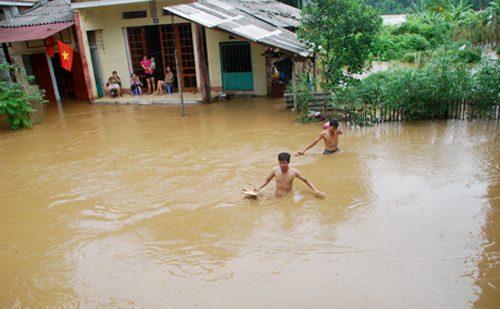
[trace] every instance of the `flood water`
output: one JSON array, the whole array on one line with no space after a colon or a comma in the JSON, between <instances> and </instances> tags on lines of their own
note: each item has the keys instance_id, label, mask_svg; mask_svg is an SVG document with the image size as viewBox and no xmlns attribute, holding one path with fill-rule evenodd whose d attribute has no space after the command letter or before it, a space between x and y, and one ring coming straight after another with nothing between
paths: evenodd
<instances>
[{"instance_id":1,"label":"flood water","mask_svg":"<svg viewBox=\"0 0 500 309\"><path fill-rule=\"evenodd\" d=\"M254 199L245 198L241 190L258 186L277 163L277 153L300 151L321 132L321 124L297 125L282 99L255 98L186 106L186 117L181 117L180 106L95 105L73 102L63 103L61 110L53 102L46 109L42 123L28 129L10 131L2 120L0 135L0 308L382 308L500 308L500 138L498 121L432 121L383 124L364 128L343 125L345 134L339 138L340 153L323 157L323 141L299 158L292 157L290 165L300 170L327 197L317 197L301 180L295 180L293 192L282 198L273 197L274 180Z\"/></svg>"}]
</instances>

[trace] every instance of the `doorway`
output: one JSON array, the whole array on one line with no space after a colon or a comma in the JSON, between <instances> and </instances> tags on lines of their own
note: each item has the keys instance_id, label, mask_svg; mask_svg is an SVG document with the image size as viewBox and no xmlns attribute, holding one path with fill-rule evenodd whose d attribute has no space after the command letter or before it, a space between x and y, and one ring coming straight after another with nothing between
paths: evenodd
<instances>
[{"instance_id":1,"label":"doorway","mask_svg":"<svg viewBox=\"0 0 500 309\"><path fill-rule=\"evenodd\" d=\"M223 84L223 90L254 90L253 82L253 78L251 58L251 45L247 42L232 42L228 43L220 43L220 49Z\"/></svg>"},{"instance_id":2,"label":"doorway","mask_svg":"<svg viewBox=\"0 0 500 309\"><path fill-rule=\"evenodd\" d=\"M39 54L35 54L31 55L31 61L33 65L33 69L40 89L45 91L45 99L51 101L55 101L56 98L49 68L46 53L41 53Z\"/></svg>"},{"instance_id":3,"label":"doorway","mask_svg":"<svg viewBox=\"0 0 500 309\"><path fill-rule=\"evenodd\" d=\"M164 78L164 71L167 64L171 68L175 76L175 80L174 85L177 85L178 72L182 75L181 83L183 91L190 91L197 90L196 73L196 69L191 24L188 23L184 24L165 25L155 26L133 27L126 28L127 32L130 55L130 60L132 64L133 72L139 76L145 85L145 75L140 64L145 53L149 57L155 57L156 67L155 80ZM175 58L175 50L178 49L179 68L176 67Z\"/></svg>"},{"instance_id":4,"label":"doorway","mask_svg":"<svg viewBox=\"0 0 500 309\"><path fill-rule=\"evenodd\" d=\"M54 57L51 60L53 68L57 86L60 98L65 97L66 99L75 98L78 100L87 100L89 99L85 83L85 79L83 71L83 67L80 53L74 50L73 57L73 62L71 72L61 67L60 53L55 53Z\"/></svg>"},{"instance_id":5,"label":"doorway","mask_svg":"<svg viewBox=\"0 0 500 309\"><path fill-rule=\"evenodd\" d=\"M103 97L103 91L104 85L102 79L102 73L99 65L98 46L97 42L96 31L87 31L87 36L88 40L92 66L94 74L94 78L97 90L98 98ZM100 30L98 30L99 34L100 36Z\"/></svg>"}]
</instances>

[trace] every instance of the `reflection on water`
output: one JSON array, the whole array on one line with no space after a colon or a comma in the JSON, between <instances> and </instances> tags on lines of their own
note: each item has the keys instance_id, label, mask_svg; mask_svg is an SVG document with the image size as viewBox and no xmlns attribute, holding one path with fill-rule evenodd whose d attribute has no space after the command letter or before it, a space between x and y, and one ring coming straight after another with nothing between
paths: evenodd
<instances>
[{"instance_id":1,"label":"reflection on water","mask_svg":"<svg viewBox=\"0 0 500 309\"><path fill-rule=\"evenodd\" d=\"M236 99L208 105L187 105L185 117L180 117L180 106L93 105L62 102L62 114L55 103L47 107L43 122L30 129L11 132L4 125L0 131L0 226L1 244L0 302L5 308L50 307L111 308L331 308L333 303L339 308L498 308L500 283L499 144L498 123L465 121L389 123L367 128L346 127L340 142L340 153L323 157L322 144L313 148L304 156L290 162L328 196L320 199L304 184L298 180L292 193L282 198L273 197L274 181L264 188L257 199L244 198L241 190L259 185L277 162L277 154L282 151L295 152L311 142L321 130L320 124L296 125L281 99Z\"/></svg>"}]
</instances>

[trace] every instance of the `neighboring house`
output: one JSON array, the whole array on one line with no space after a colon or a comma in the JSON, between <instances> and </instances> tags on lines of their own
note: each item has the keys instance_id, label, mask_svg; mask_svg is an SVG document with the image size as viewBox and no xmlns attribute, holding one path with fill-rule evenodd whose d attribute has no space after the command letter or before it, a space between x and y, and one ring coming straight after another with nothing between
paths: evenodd
<instances>
[{"instance_id":1,"label":"neighboring house","mask_svg":"<svg viewBox=\"0 0 500 309\"><path fill-rule=\"evenodd\" d=\"M33 7L38 1L36 0L12 0L8 1L0 1L0 21L7 20L8 20L13 16L14 16Z\"/></svg>"},{"instance_id":2,"label":"neighboring house","mask_svg":"<svg viewBox=\"0 0 500 309\"><path fill-rule=\"evenodd\" d=\"M155 57L158 77L163 78L164 68L168 65L173 68L176 78L180 78L183 91L201 91L206 102L209 90L216 91L226 90L230 92L264 96L269 94L270 53L266 53L266 48L279 49L283 57L294 55L300 58L310 57L310 51L299 41L294 33L284 27L292 29L298 27L300 10L275 1L256 1L214 0L195 2L176 0L171 1L159 0L148 1L142 0L102 0L100 1L73 1L71 5L75 12L75 21L85 47L86 62L89 64L86 74L91 100L103 95L107 78L116 70L122 78L124 89L130 88L128 75L135 72L140 78L144 77L140 62L144 54ZM176 49L178 53L179 67L176 66L175 57Z\"/></svg>"},{"instance_id":3,"label":"neighboring house","mask_svg":"<svg viewBox=\"0 0 500 309\"><path fill-rule=\"evenodd\" d=\"M52 101L59 100L64 96L75 95L78 99L85 100L89 99L84 79L82 59L79 53L79 46L76 39L73 14L69 0L41 1L31 8L0 22L0 43L7 44L6 52L15 66L25 69L28 75L36 76L31 88L35 90L42 89L46 91L46 99ZM73 67L72 72L62 69L56 44L56 52L53 59L46 54L45 39L51 36L74 48ZM17 79L25 82L17 72Z\"/></svg>"},{"instance_id":4,"label":"neighboring house","mask_svg":"<svg viewBox=\"0 0 500 309\"><path fill-rule=\"evenodd\" d=\"M276 1L260 0L239 1L235 0L207 0L188 4L164 7L164 10L184 19L203 26L206 39L206 57L209 69L209 80L212 90L218 91L222 90L234 93L246 93L260 96L269 95L274 91L278 90L282 92L284 88L277 89L272 86L273 63L281 63L277 66L285 74L287 82L292 76L292 68L296 60L303 62L312 56L311 50L298 40L296 34L290 30L295 30L300 24L300 9ZM272 57L278 55L277 59Z\"/></svg>"},{"instance_id":5,"label":"neighboring house","mask_svg":"<svg viewBox=\"0 0 500 309\"><path fill-rule=\"evenodd\" d=\"M34 6L37 1L35 0L19 0L15 1L0 1L0 21L9 20L13 16ZM2 48L0 50L0 63L8 62L11 60L6 57L8 53L6 49L8 47L4 44L2 44ZM0 76L3 80L4 77L9 77L9 72L2 71Z\"/></svg>"}]
</instances>

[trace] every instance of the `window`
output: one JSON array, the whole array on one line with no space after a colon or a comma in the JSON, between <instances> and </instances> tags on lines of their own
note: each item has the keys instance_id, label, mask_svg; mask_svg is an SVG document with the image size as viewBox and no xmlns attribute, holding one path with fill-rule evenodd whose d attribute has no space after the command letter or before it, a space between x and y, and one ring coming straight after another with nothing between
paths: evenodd
<instances>
[{"instance_id":1,"label":"window","mask_svg":"<svg viewBox=\"0 0 500 309\"><path fill-rule=\"evenodd\" d=\"M22 58L26 73L29 76L35 76L34 68L33 67L31 57L30 55L23 55ZM36 85L38 84L36 80L36 78L35 78L30 82L28 83L31 85Z\"/></svg>"},{"instance_id":2,"label":"window","mask_svg":"<svg viewBox=\"0 0 500 309\"><path fill-rule=\"evenodd\" d=\"M122 12L122 19L130 19L139 18L143 18L147 17L147 11L145 10L141 11L134 11Z\"/></svg>"}]
</instances>

